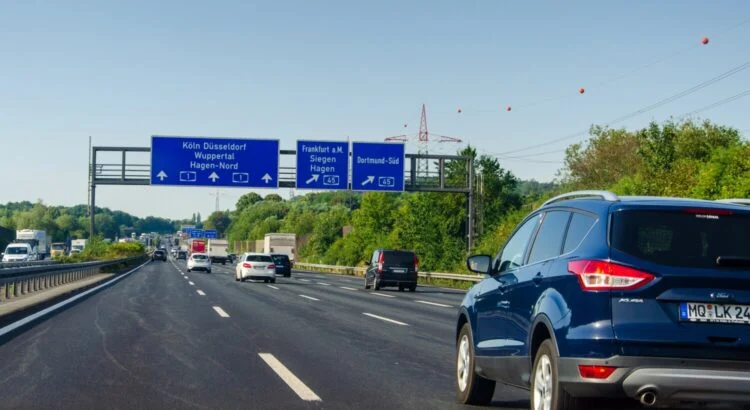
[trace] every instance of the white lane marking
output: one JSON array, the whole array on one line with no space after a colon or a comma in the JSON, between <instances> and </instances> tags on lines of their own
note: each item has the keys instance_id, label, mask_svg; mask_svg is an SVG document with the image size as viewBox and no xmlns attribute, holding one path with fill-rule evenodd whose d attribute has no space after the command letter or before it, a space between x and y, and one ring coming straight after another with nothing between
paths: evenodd
<instances>
[{"instance_id":1,"label":"white lane marking","mask_svg":"<svg viewBox=\"0 0 750 410\"><path fill-rule=\"evenodd\" d=\"M448 308L453 308L454 306L444 304L433 302L418 300L415 301L415 302L429 305Z\"/></svg>"},{"instance_id":2,"label":"white lane marking","mask_svg":"<svg viewBox=\"0 0 750 410\"><path fill-rule=\"evenodd\" d=\"M388 318L365 312L361 314L374 318L384 321L403 326L408 326L408 324Z\"/></svg>"},{"instance_id":3,"label":"white lane marking","mask_svg":"<svg viewBox=\"0 0 750 410\"><path fill-rule=\"evenodd\" d=\"M4 327L0 328L0 337L44 316L69 304L77 300L95 292L101 289L117 282L127 277L150 262L147 262L123 274L97 286L58 303L10 324Z\"/></svg>"},{"instance_id":4,"label":"white lane marking","mask_svg":"<svg viewBox=\"0 0 750 410\"><path fill-rule=\"evenodd\" d=\"M202 296L203 296L207 295L201 290L197 290L197 293Z\"/></svg>"},{"instance_id":5,"label":"white lane marking","mask_svg":"<svg viewBox=\"0 0 750 410\"><path fill-rule=\"evenodd\" d=\"M221 307L217 306L213 306L213 309L222 317L226 318L230 317Z\"/></svg>"},{"instance_id":6,"label":"white lane marking","mask_svg":"<svg viewBox=\"0 0 750 410\"><path fill-rule=\"evenodd\" d=\"M189 280L189 277L185 275L184 278L187 280Z\"/></svg>"},{"instance_id":7,"label":"white lane marking","mask_svg":"<svg viewBox=\"0 0 750 410\"><path fill-rule=\"evenodd\" d=\"M316 282L320 285L327 286L331 286L330 284L322 282Z\"/></svg>"},{"instance_id":8,"label":"white lane marking","mask_svg":"<svg viewBox=\"0 0 750 410\"><path fill-rule=\"evenodd\" d=\"M271 285L265 285L268 286L270 288L278 290L279 288L275 286Z\"/></svg>"},{"instance_id":9,"label":"white lane marking","mask_svg":"<svg viewBox=\"0 0 750 410\"><path fill-rule=\"evenodd\" d=\"M310 282L310 280L306 279L298 278L299 281L308 282Z\"/></svg>"},{"instance_id":10,"label":"white lane marking","mask_svg":"<svg viewBox=\"0 0 750 410\"><path fill-rule=\"evenodd\" d=\"M304 298L315 301L319 301L319 299L312 297L304 295L300 295L302 294L298 295L303 298Z\"/></svg>"},{"instance_id":11,"label":"white lane marking","mask_svg":"<svg viewBox=\"0 0 750 410\"><path fill-rule=\"evenodd\" d=\"M298 378L284 365L270 353L259 353L260 358L299 396L303 401L322 401L320 397L318 396Z\"/></svg>"},{"instance_id":12,"label":"white lane marking","mask_svg":"<svg viewBox=\"0 0 750 410\"><path fill-rule=\"evenodd\" d=\"M375 295L386 297L393 298L397 297L396 296L390 295L374 292L370 292L370 294Z\"/></svg>"},{"instance_id":13,"label":"white lane marking","mask_svg":"<svg viewBox=\"0 0 750 410\"><path fill-rule=\"evenodd\" d=\"M194 282L190 281L189 280L189 284L192 286L195 286Z\"/></svg>"},{"instance_id":14,"label":"white lane marking","mask_svg":"<svg viewBox=\"0 0 750 410\"><path fill-rule=\"evenodd\" d=\"M344 286L340 286L340 288L353 291L357 291L358 289L353 288Z\"/></svg>"}]
</instances>

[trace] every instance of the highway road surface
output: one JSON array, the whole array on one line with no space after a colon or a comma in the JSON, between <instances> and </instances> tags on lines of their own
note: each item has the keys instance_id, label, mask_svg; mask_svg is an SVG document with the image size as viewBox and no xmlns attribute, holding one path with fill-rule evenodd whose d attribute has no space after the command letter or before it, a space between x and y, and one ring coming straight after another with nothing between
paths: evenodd
<instances>
[{"instance_id":1,"label":"highway road surface","mask_svg":"<svg viewBox=\"0 0 750 410\"><path fill-rule=\"evenodd\" d=\"M214 265L213 274L186 272L184 261L151 262L110 287L99 292L1 342L0 387L4 407L16 408L241 409L299 409L310 408L339 409L432 409L469 408L457 405L454 398L454 332L456 309L463 296L462 291L420 286L415 294L388 288L377 292L364 290L360 278L294 271L292 278L277 278L276 284L234 281L234 265ZM511 409L528 408L527 392L498 386L493 406Z\"/></svg>"}]
</instances>

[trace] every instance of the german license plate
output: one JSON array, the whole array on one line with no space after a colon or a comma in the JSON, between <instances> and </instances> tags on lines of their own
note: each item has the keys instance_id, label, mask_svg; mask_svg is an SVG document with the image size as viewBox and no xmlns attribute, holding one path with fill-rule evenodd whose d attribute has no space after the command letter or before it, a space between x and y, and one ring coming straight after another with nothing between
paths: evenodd
<instances>
[{"instance_id":1,"label":"german license plate","mask_svg":"<svg viewBox=\"0 0 750 410\"><path fill-rule=\"evenodd\" d=\"M726 323L750 324L750 305L716 304L687 302L689 303L681 303L679 312L680 320L684 321L699 322Z\"/></svg>"},{"instance_id":2,"label":"german license plate","mask_svg":"<svg viewBox=\"0 0 750 410\"><path fill-rule=\"evenodd\" d=\"M406 269L402 268L392 268L392 271L395 273L406 273L407 271Z\"/></svg>"}]
</instances>

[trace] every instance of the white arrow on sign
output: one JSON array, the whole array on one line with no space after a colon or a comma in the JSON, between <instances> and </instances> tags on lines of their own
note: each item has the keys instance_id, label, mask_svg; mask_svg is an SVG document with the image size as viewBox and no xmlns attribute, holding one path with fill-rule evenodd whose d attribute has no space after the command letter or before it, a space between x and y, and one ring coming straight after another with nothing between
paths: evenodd
<instances>
[{"instance_id":1,"label":"white arrow on sign","mask_svg":"<svg viewBox=\"0 0 750 410\"><path fill-rule=\"evenodd\" d=\"M156 176L162 181L169 176L162 170Z\"/></svg>"},{"instance_id":2,"label":"white arrow on sign","mask_svg":"<svg viewBox=\"0 0 750 410\"><path fill-rule=\"evenodd\" d=\"M362 182L362 186L373 183L375 178L375 176L368 176L366 180Z\"/></svg>"},{"instance_id":3,"label":"white arrow on sign","mask_svg":"<svg viewBox=\"0 0 750 410\"><path fill-rule=\"evenodd\" d=\"M310 183L318 181L319 177L319 174L313 174L311 178L306 181L306 184L310 184Z\"/></svg>"},{"instance_id":4,"label":"white arrow on sign","mask_svg":"<svg viewBox=\"0 0 750 410\"><path fill-rule=\"evenodd\" d=\"M207 177L212 180L212 182L216 183L216 180L220 178L215 172L211 172L213 173Z\"/></svg>"},{"instance_id":5,"label":"white arrow on sign","mask_svg":"<svg viewBox=\"0 0 750 410\"><path fill-rule=\"evenodd\" d=\"M261 179L267 184L273 179L267 172Z\"/></svg>"}]
</instances>

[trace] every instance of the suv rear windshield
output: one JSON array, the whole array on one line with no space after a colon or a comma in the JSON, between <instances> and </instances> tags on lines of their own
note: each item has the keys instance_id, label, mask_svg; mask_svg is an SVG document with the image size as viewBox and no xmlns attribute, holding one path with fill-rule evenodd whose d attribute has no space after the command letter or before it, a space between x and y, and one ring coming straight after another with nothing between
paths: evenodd
<instances>
[{"instance_id":1,"label":"suv rear windshield","mask_svg":"<svg viewBox=\"0 0 750 410\"><path fill-rule=\"evenodd\" d=\"M154 255L159 256L163 256L164 254L164 252L162 251L158 251L158 250L154 252Z\"/></svg>"},{"instance_id":2,"label":"suv rear windshield","mask_svg":"<svg viewBox=\"0 0 750 410\"><path fill-rule=\"evenodd\" d=\"M206 260L207 258L207 256L203 254L194 254L192 257L193 260Z\"/></svg>"},{"instance_id":3,"label":"suv rear windshield","mask_svg":"<svg viewBox=\"0 0 750 410\"><path fill-rule=\"evenodd\" d=\"M278 254L280 255L272 255L273 261L276 263L282 263L289 264L290 260L288 256L283 254Z\"/></svg>"},{"instance_id":4,"label":"suv rear windshield","mask_svg":"<svg viewBox=\"0 0 750 410\"><path fill-rule=\"evenodd\" d=\"M270 256L264 255L248 255L245 261L250 262L273 262L273 261Z\"/></svg>"},{"instance_id":5,"label":"suv rear windshield","mask_svg":"<svg viewBox=\"0 0 750 410\"><path fill-rule=\"evenodd\" d=\"M384 251L384 263L389 265L404 266L413 266L415 257L415 253L408 251Z\"/></svg>"},{"instance_id":6,"label":"suv rear windshield","mask_svg":"<svg viewBox=\"0 0 750 410\"><path fill-rule=\"evenodd\" d=\"M721 215L723 211L715 212L686 209L673 211L631 210L614 213L612 229L612 247L626 253L651 262L666 265L686 267L701 267L706 268L717 267L718 256L730 257L750 258L750 214L736 214Z\"/></svg>"}]
</instances>

